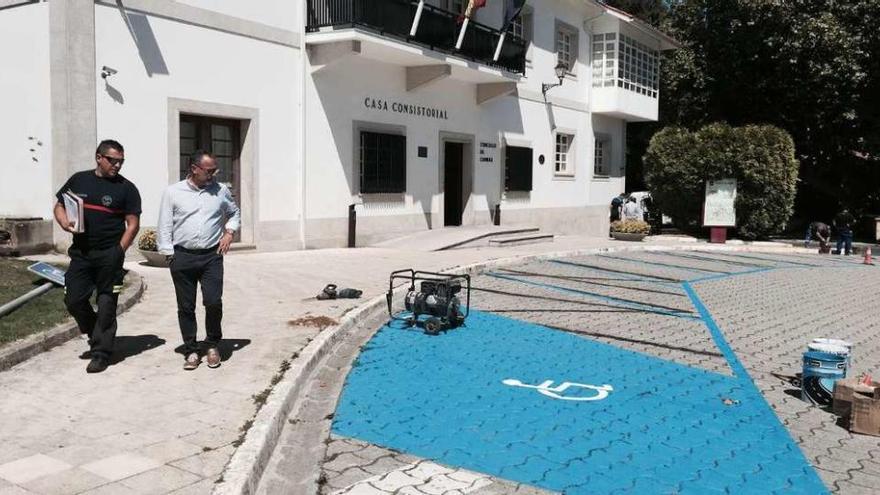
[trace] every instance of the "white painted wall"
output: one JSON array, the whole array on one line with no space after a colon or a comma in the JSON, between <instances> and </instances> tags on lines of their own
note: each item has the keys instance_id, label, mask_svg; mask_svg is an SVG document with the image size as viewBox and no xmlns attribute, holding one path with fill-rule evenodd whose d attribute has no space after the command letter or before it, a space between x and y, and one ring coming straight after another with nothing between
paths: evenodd
<instances>
[{"instance_id":1,"label":"white painted wall","mask_svg":"<svg viewBox=\"0 0 880 495\"><path fill-rule=\"evenodd\" d=\"M407 93L405 86L405 69L400 66L385 64L354 55L314 73L307 83L308 130L308 218L340 219L346 217L347 207L357 197L358 163L355 122L373 122L377 129L403 129L407 137L407 194L374 202L369 196L357 214L364 216L414 215L426 212L442 213L443 199L441 184L443 168L439 134L449 132L473 136L472 161L474 167L472 205L477 220L489 218L487 213L501 199L502 211L550 208L575 208L604 204L623 189L624 121L606 116L593 116L588 112L591 81L589 66L589 33L583 30L584 10L579 6L545 1L534 10L532 65L518 86L520 95L500 98L480 106L474 103L475 85L448 78ZM555 82L554 69L556 64L555 39L557 20L579 29L577 64L562 85L548 93L552 105L545 104L541 96L541 83ZM504 144L532 147L534 152L532 193L503 194ZM449 120L443 121L364 108L364 98L416 104L448 110ZM569 178L554 173L556 131L575 135L573 154L575 175ZM593 150L594 130L611 138L611 178L593 179ZM480 141L497 142L494 164L478 162ZM500 24L501 8L489 6L479 12L480 20L490 25L493 18ZM428 146L428 158L417 157L417 146ZM544 165L538 163L539 155L544 155Z\"/></svg>"},{"instance_id":2,"label":"white painted wall","mask_svg":"<svg viewBox=\"0 0 880 495\"><path fill-rule=\"evenodd\" d=\"M0 216L51 218L53 205L51 139L49 56L49 3L37 3L11 8L0 11L0 47L0 148L5 153L0 163Z\"/></svg>"},{"instance_id":3,"label":"white painted wall","mask_svg":"<svg viewBox=\"0 0 880 495\"><path fill-rule=\"evenodd\" d=\"M586 192L591 169L592 136L588 113L557 107L550 109L542 103L511 97L504 97L481 106L475 104L475 85L447 78L410 92L405 90L405 68L353 56L316 73L308 86L308 121L307 152L309 195L307 212L310 218L343 218L353 194L357 194L358 160L353 122L372 122L381 130L386 126L404 127L407 138L407 193L403 200L377 208L364 208L365 216L440 212L442 165L440 154L440 132L475 136L472 158L474 165L474 209L487 212L502 195L503 140L513 140L515 145L531 145L535 151L533 189L528 202L514 202L513 208L573 207L587 205ZM555 176L553 166L555 147L553 126L576 135L574 156L576 172L573 178ZM421 105L448 111L448 120L440 120L366 108L365 98ZM478 161L480 141L496 143L495 161L490 164ZM428 146L428 158L417 157L417 146ZM544 154L546 159L544 166L537 163L537 154Z\"/></svg>"},{"instance_id":4,"label":"white painted wall","mask_svg":"<svg viewBox=\"0 0 880 495\"><path fill-rule=\"evenodd\" d=\"M601 133L611 138L610 163L610 172L608 178L592 178L589 187L589 205L610 205L611 199L625 190L625 122L619 119L602 115L592 114L593 133ZM590 168L592 173L593 157L591 153Z\"/></svg>"},{"instance_id":5,"label":"white painted wall","mask_svg":"<svg viewBox=\"0 0 880 495\"><path fill-rule=\"evenodd\" d=\"M177 0L178 2L240 18L292 31L298 31L298 21L300 17L301 0Z\"/></svg>"},{"instance_id":6,"label":"white painted wall","mask_svg":"<svg viewBox=\"0 0 880 495\"><path fill-rule=\"evenodd\" d=\"M168 151L168 98L177 98L253 108L259 111L257 146L258 166L255 191L260 221L296 220L298 214L297 133L298 56L300 50L159 18L147 16L146 20L155 43L145 42L140 51L118 9L98 5L96 9L96 60L98 133L99 139L110 138L119 140L126 147L126 162L121 172L139 187L143 200L142 225L155 225L161 193L167 185L179 179L169 176ZM98 74L101 65L108 65L120 71L107 80L113 88L107 88ZM143 47L152 44L159 50L150 50ZM252 212L243 212L245 220ZM145 20L139 19L142 30Z\"/></svg>"}]
</instances>

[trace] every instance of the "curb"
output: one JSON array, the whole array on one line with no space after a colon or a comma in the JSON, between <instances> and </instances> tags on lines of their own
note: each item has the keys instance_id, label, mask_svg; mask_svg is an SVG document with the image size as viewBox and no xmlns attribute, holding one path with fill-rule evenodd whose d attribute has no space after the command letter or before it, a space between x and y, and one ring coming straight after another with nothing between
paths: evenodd
<instances>
[{"instance_id":1,"label":"curb","mask_svg":"<svg viewBox=\"0 0 880 495\"><path fill-rule=\"evenodd\" d=\"M373 298L364 304L349 312L336 327L321 333L302 350L282 379L273 389L262 408L255 415L251 428L247 431L244 442L237 448L222 474L223 481L217 484L211 494L216 495L239 494L252 494L256 492L261 476L273 452L284 424L298 396L305 386L313 371L327 354L362 321L368 321L385 310L385 295L380 295Z\"/></svg>"},{"instance_id":2,"label":"curb","mask_svg":"<svg viewBox=\"0 0 880 495\"><path fill-rule=\"evenodd\" d=\"M77 324L69 319L50 329L24 338L0 349L0 373L36 355L49 350L66 342L80 334ZM127 275L135 278L134 283L121 294L122 299L117 306L117 315L121 314L131 308L135 303L139 301L146 289L146 283L140 275L133 271L129 270Z\"/></svg>"},{"instance_id":3,"label":"curb","mask_svg":"<svg viewBox=\"0 0 880 495\"><path fill-rule=\"evenodd\" d=\"M222 474L222 481L215 485L211 495L251 495L256 493L262 474L270 459L287 417L314 370L326 355L361 322L368 322L386 310L385 294L373 298L345 315L337 326L321 333L304 348L281 379L273 389L262 408L257 412L242 444L236 449ZM814 253L814 251L790 246L742 245L731 246L704 244L691 245L649 246L650 245L593 248L514 256L473 263L439 271L443 273L474 275L491 268L519 262L541 260L566 256L580 256L619 252L658 251L692 251L699 250L722 251L750 251L796 253ZM406 289L405 284L395 288L395 292ZM371 329L371 335L378 329Z\"/></svg>"}]
</instances>

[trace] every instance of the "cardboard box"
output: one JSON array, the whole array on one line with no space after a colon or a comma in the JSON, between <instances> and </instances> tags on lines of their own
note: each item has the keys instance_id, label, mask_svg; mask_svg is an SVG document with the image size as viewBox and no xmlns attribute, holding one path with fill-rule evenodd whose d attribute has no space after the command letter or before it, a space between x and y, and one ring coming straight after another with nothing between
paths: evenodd
<instances>
[{"instance_id":1,"label":"cardboard box","mask_svg":"<svg viewBox=\"0 0 880 495\"><path fill-rule=\"evenodd\" d=\"M876 387L880 387L880 383L872 381L871 385L866 385L860 384L858 378L852 377L835 381L833 396L833 402L832 406L834 414L844 418L849 419L851 414L853 395L856 390L863 394L874 395Z\"/></svg>"},{"instance_id":2,"label":"cardboard box","mask_svg":"<svg viewBox=\"0 0 880 495\"><path fill-rule=\"evenodd\" d=\"M857 390L853 392L852 410L850 424L850 431L853 432L876 436L880 436L880 388L875 387L873 393L867 394Z\"/></svg>"}]
</instances>

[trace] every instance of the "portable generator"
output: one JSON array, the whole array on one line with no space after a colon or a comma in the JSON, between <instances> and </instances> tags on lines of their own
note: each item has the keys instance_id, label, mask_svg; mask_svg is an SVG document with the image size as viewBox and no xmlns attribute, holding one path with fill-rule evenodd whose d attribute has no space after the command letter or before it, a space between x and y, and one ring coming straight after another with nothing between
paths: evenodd
<instances>
[{"instance_id":1,"label":"portable generator","mask_svg":"<svg viewBox=\"0 0 880 495\"><path fill-rule=\"evenodd\" d=\"M438 335L441 331L451 329L462 325L469 312L471 283L469 275L453 275L405 269L392 272L389 278L389 288L386 297L390 319L403 321L409 326L420 326L428 335ZM394 316L392 307L393 289L397 279L409 280L409 287L404 298L405 316ZM463 312L459 295L464 287L466 304Z\"/></svg>"}]
</instances>

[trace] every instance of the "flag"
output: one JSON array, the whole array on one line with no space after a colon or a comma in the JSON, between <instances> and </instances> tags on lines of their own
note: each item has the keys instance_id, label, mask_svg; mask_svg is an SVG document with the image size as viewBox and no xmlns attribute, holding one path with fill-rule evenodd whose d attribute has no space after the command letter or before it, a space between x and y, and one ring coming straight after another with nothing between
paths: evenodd
<instances>
[{"instance_id":1,"label":"flag","mask_svg":"<svg viewBox=\"0 0 880 495\"><path fill-rule=\"evenodd\" d=\"M511 24L520 14L525 4L525 0L505 0L504 21L501 31L503 33L507 32Z\"/></svg>"},{"instance_id":2,"label":"flag","mask_svg":"<svg viewBox=\"0 0 880 495\"><path fill-rule=\"evenodd\" d=\"M487 0L469 0L468 5L464 13L464 17L471 19L476 10L485 6Z\"/></svg>"}]
</instances>

